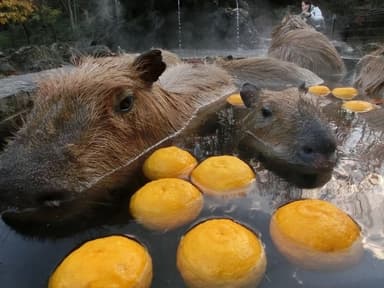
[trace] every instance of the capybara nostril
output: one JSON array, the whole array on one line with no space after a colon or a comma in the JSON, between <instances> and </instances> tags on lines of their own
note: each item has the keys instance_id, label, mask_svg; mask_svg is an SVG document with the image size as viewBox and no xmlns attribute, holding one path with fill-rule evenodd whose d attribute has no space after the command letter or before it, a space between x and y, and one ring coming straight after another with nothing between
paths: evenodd
<instances>
[{"instance_id":1,"label":"capybara nostril","mask_svg":"<svg viewBox=\"0 0 384 288\"><path fill-rule=\"evenodd\" d=\"M308 165L316 169L325 170L333 169L336 164L337 160L336 151L336 145L332 138L327 139L325 136L323 139L318 139L315 141L311 141L302 145L299 149L297 155L305 165Z\"/></svg>"},{"instance_id":2,"label":"capybara nostril","mask_svg":"<svg viewBox=\"0 0 384 288\"><path fill-rule=\"evenodd\" d=\"M301 149L304 154L309 155L310 155L314 153L314 149L312 147L305 145L301 148Z\"/></svg>"},{"instance_id":3,"label":"capybara nostril","mask_svg":"<svg viewBox=\"0 0 384 288\"><path fill-rule=\"evenodd\" d=\"M61 203L65 201L69 201L73 198L71 193L69 191L63 190L49 190L51 191L47 191L41 192L36 195L35 202L40 205L52 207L56 206L60 206Z\"/></svg>"},{"instance_id":4,"label":"capybara nostril","mask_svg":"<svg viewBox=\"0 0 384 288\"><path fill-rule=\"evenodd\" d=\"M304 158L309 159L321 156L326 158L327 159L331 160L335 158L336 145L331 141L318 141L320 142L312 143L308 143L301 146L298 154Z\"/></svg>"}]
</instances>

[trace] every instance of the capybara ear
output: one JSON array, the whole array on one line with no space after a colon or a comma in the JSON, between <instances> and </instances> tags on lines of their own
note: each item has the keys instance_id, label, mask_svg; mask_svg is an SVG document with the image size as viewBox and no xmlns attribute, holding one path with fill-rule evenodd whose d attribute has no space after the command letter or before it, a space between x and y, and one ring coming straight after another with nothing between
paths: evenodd
<instances>
[{"instance_id":1,"label":"capybara ear","mask_svg":"<svg viewBox=\"0 0 384 288\"><path fill-rule=\"evenodd\" d=\"M308 91L308 87L306 86L306 82L304 81L300 84L299 84L298 88L299 92L304 93L302 94L306 94Z\"/></svg>"},{"instance_id":2,"label":"capybara ear","mask_svg":"<svg viewBox=\"0 0 384 288\"><path fill-rule=\"evenodd\" d=\"M133 63L133 67L139 75L142 80L149 83L152 83L158 80L159 76L163 73L166 68L166 64L162 60L161 50L151 50L140 55L135 59Z\"/></svg>"},{"instance_id":3,"label":"capybara ear","mask_svg":"<svg viewBox=\"0 0 384 288\"><path fill-rule=\"evenodd\" d=\"M240 91L240 95L242 99L245 106L249 108L253 107L258 102L261 90L261 89L252 84L248 83L244 83L241 88Z\"/></svg>"}]
</instances>

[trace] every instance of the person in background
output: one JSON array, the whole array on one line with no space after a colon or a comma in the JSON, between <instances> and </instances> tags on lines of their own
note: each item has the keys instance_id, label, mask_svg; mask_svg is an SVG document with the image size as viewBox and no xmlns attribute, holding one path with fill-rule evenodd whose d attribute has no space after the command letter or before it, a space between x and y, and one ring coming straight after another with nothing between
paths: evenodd
<instances>
[{"instance_id":1,"label":"person in background","mask_svg":"<svg viewBox=\"0 0 384 288\"><path fill-rule=\"evenodd\" d=\"M302 11L301 15L307 19L308 23L312 25L315 29L319 31L323 31L325 29L325 25L324 18L321 11L319 7L313 4L312 1L302 1L301 3Z\"/></svg>"}]
</instances>

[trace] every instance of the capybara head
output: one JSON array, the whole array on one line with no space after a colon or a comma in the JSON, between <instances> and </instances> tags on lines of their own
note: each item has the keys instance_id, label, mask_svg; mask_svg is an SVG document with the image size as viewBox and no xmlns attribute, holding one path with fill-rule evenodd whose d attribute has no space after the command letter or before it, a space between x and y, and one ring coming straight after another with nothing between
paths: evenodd
<instances>
[{"instance_id":1,"label":"capybara head","mask_svg":"<svg viewBox=\"0 0 384 288\"><path fill-rule=\"evenodd\" d=\"M241 130L239 138L239 152L244 155L255 156L263 163L265 167L273 171L277 174L300 187L311 188L324 185L330 178L336 161L336 140L327 123L321 120L318 109L305 92L305 87L291 88L280 91L263 90L251 84L247 83L242 86L240 93L244 103L247 108L239 113L244 113L239 124Z\"/></svg>"},{"instance_id":2,"label":"capybara head","mask_svg":"<svg viewBox=\"0 0 384 288\"><path fill-rule=\"evenodd\" d=\"M16 208L19 213L25 212L31 220L33 210L44 211L46 216L37 216L36 220L57 221L64 222L75 214L84 215L86 207L95 205L109 205L107 201L100 200L115 192L113 188L124 180L127 184L127 175L120 175L117 182L112 181L106 185L105 189L91 189L101 178L112 173L141 155L145 151L163 139L181 129L189 120L197 108L209 102L208 98L223 96L225 88L234 89L230 76L223 70L213 66L194 67L184 64L175 66L176 71L164 79L162 88L157 80L166 68L159 50L153 50L139 56L133 60L129 57L114 57L83 60L78 66L69 71L61 71L48 76L40 82L34 100L34 106L23 126L0 155L0 188L1 210ZM163 86L174 92L166 92Z\"/></svg>"},{"instance_id":3,"label":"capybara head","mask_svg":"<svg viewBox=\"0 0 384 288\"><path fill-rule=\"evenodd\" d=\"M360 92L363 95L374 98L384 98L384 73L383 75L384 67L384 47L382 47L365 56L358 62L354 81L354 85Z\"/></svg>"},{"instance_id":4,"label":"capybara head","mask_svg":"<svg viewBox=\"0 0 384 288\"><path fill-rule=\"evenodd\" d=\"M328 84L335 84L345 75L345 66L343 61L336 49L325 35L315 30L299 18L293 18L291 17L286 19L278 26L273 30L272 37L272 41L267 54L272 57L294 63L315 73L328 82Z\"/></svg>"},{"instance_id":5,"label":"capybara head","mask_svg":"<svg viewBox=\"0 0 384 288\"><path fill-rule=\"evenodd\" d=\"M165 101L166 95L158 88L153 86L166 67L162 60L160 51L155 50L137 57L134 61L129 60L125 63L124 58L108 58L101 60L85 59L80 66L70 71L52 75L41 81L34 100L34 106L28 117L24 126L18 132L0 156L0 196L4 205L22 208L58 207L80 196L82 191L95 179L123 164L125 160L137 154L164 136L166 130L170 124L152 126L169 116L158 105L154 105L154 93L160 104Z\"/></svg>"}]
</instances>

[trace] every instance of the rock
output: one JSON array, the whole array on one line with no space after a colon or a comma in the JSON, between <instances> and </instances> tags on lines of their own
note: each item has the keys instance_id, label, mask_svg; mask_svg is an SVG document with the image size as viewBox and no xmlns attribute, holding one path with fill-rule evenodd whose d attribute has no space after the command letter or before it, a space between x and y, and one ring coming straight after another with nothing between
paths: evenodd
<instances>
[{"instance_id":1,"label":"rock","mask_svg":"<svg viewBox=\"0 0 384 288\"><path fill-rule=\"evenodd\" d=\"M9 55L9 60L12 65L19 71L28 72L36 72L40 71L59 67L65 63L62 57L57 53L46 46L37 46L34 45L22 47L13 53Z\"/></svg>"},{"instance_id":2,"label":"rock","mask_svg":"<svg viewBox=\"0 0 384 288\"><path fill-rule=\"evenodd\" d=\"M104 57L113 56L115 55L107 46L103 45L95 45L91 46L85 47L79 50L83 53L83 54L95 57Z\"/></svg>"},{"instance_id":3,"label":"rock","mask_svg":"<svg viewBox=\"0 0 384 288\"><path fill-rule=\"evenodd\" d=\"M7 76L16 74L16 70L7 60L3 60L3 58L0 58L0 78L3 74L3 76Z\"/></svg>"},{"instance_id":4,"label":"rock","mask_svg":"<svg viewBox=\"0 0 384 288\"><path fill-rule=\"evenodd\" d=\"M41 72L35 73L30 73L22 75L17 75L4 78L0 80L0 126L4 119L6 119L32 106L32 100L31 96L36 88L36 83L40 77L44 77L47 73L52 73L53 69ZM72 66L67 66L59 69L71 69Z\"/></svg>"},{"instance_id":5,"label":"rock","mask_svg":"<svg viewBox=\"0 0 384 288\"><path fill-rule=\"evenodd\" d=\"M356 52L354 48L353 48L345 42L336 40L332 40L331 42L333 45L341 55L350 55Z\"/></svg>"}]
</instances>

